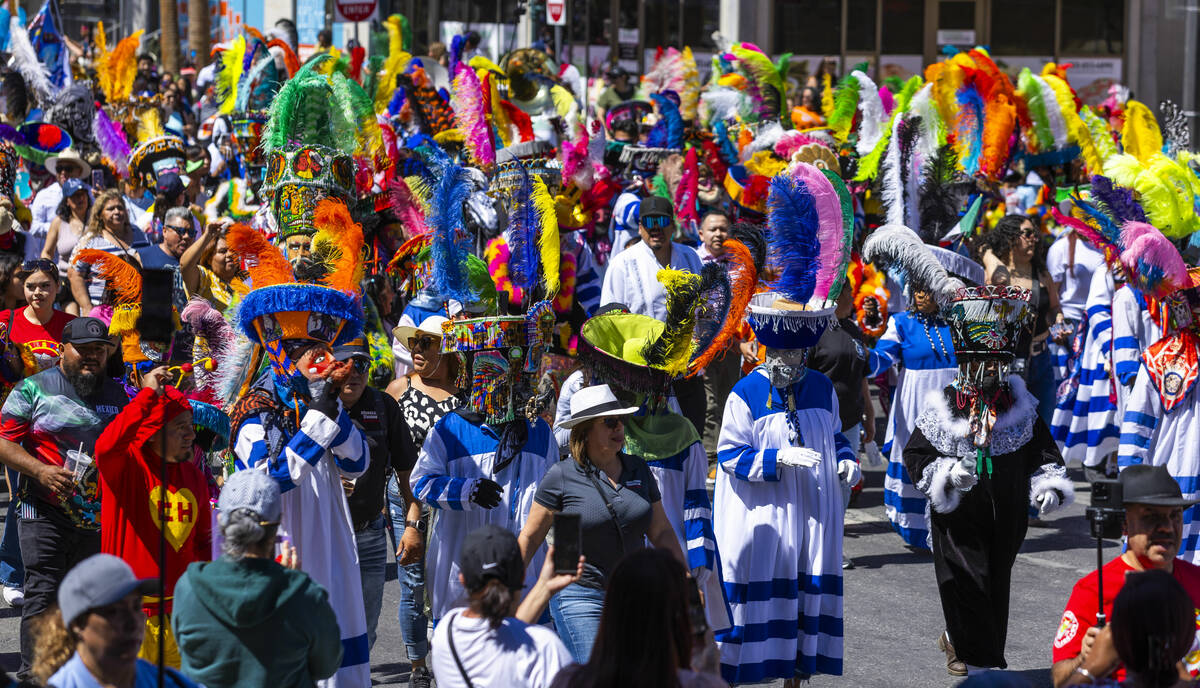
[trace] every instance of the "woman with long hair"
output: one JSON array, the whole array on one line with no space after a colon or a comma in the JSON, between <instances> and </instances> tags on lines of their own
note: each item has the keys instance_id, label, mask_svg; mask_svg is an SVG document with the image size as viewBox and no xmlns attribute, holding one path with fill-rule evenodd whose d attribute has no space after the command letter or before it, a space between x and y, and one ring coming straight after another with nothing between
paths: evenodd
<instances>
[{"instance_id":1,"label":"woman with long hair","mask_svg":"<svg viewBox=\"0 0 1200 688\"><path fill-rule=\"evenodd\" d=\"M693 628L693 618L703 621L703 612L693 612L694 600L689 598L689 584L683 564L670 554L660 549L640 549L624 557L611 573L595 643L587 664L569 666L559 674L551 688L716 688L728 686L722 679L709 673L692 671L693 657L698 645L704 646L705 630Z\"/></svg>"},{"instance_id":2,"label":"woman with long hair","mask_svg":"<svg viewBox=\"0 0 1200 688\"><path fill-rule=\"evenodd\" d=\"M40 257L54 261L57 265L60 273L66 273L70 266L68 260L82 236L93 204L91 191L84 183L77 179L68 179L63 184L63 197L49 226L46 241ZM69 286L66 285L61 294L65 301L70 299Z\"/></svg>"},{"instance_id":3,"label":"woman with long hair","mask_svg":"<svg viewBox=\"0 0 1200 688\"><path fill-rule=\"evenodd\" d=\"M552 599L550 606L557 630L578 663L589 661L604 603L606 579L620 559L628 552L643 548L645 541L668 552L682 564L685 560L678 540L664 510L658 484L643 458L623 453L625 442L624 418L638 409L634 407L623 407L607 384L581 388L571 399L571 418L559 424L572 430L569 443L573 461L561 461L549 469L538 486L531 512L518 538L527 564L545 540L556 514L578 515L581 551L588 561L581 582L568 586Z\"/></svg>"},{"instance_id":4,"label":"woman with long hair","mask_svg":"<svg viewBox=\"0 0 1200 688\"><path fill-rule=\"evenodd\" d=\"M199 239L186 249L180 259L180 273L188 296L198 295L206 299L220 312L224 312L237 295L244 296L249 290L237 255L230 250L225 237L229 225L221 222L209 222Z\"/></svg>"},{"instance_id":5,"label":"woman with long hair","mask_svg":"<svg viewBox=\"0 0 1200 688\"><path fill-rule=\"evenodd\" d=\"M122 194L117 189L110 189L99 194L94 203L86 229L72 252L72 265L68 274L75 301L81 314L88 314L94 305L99 304L103 297L105 286L104 280L90 278L90 265L74 262L74 258L80 250L88 248L96 249L120 256L136 265L140 265L137 250L149 245L146 235L131 224Z\"/></svg>"},{"instance_id":6,"label":"woman with long hair","mask_svg":"<svg viewBox=\"0 0 1200 688\"><path fill-rule=\"evenodd\" d=\"M15 279L22 285L25 307L0 311L0 321L6 329L8 343L13 345L7 353L6 362L17 380L53 366L61 353L62 330L75 316L55 308L55 299L61 284L60 272L57 265L47 258L24 262L15 273Z\"/></svg>"}]
</instances>

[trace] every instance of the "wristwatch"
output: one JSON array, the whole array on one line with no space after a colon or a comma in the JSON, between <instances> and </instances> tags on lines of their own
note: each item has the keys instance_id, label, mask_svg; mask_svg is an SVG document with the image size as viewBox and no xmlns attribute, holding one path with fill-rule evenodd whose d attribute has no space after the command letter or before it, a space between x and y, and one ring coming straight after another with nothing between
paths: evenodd
<instances>
[{"instance_id":1,"label":"wristwatch","mask_svg":"<svg viewBox=\"0 0 1200 688\"><path fill-rule=\"evenodd\" d=\"M1073 673L1078 674L1086 678L1090 684L1094 684L1096 681L1096 677L1091 674L1088 670L1082 667L1082 665L1075 668Z\"/></svg>"},{"instance_id":2,"label":"wristwatch","mask_svg":"<svg viewBox=\"0 0 1200 688\"><path fill-rule=\"evenodd\" d=\"M427 529L427 525L425 521L412 521L406 520L405 523L406 527L410 527L415 529L421 533L425 533Z\"/></svg>"}]
</instances>

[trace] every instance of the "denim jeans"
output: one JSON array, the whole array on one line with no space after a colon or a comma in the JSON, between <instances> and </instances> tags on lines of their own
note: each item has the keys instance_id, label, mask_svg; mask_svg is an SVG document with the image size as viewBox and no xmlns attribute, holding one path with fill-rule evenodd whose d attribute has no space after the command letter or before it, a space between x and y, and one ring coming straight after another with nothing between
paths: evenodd
<instances>
[{"instance_id":1,"label":"denim jeans","mask_svg":"<svg viewBox=\"0 0 1200 688\"><path fill-rule=\"evenodd\" d=\"M429 653L429 644L427 636L428 620L424 613L424 558L410 565L397 565L397 573L400 586L400 599L398 607L398 621L406 647L409 661L424 659ZM397 551L399 539L403 537L406 526L406 507L394 474L388 479L387 492L388 507L392 527L393 549Z\"/></svg>"},{"instance_id":2,"label":"denim jeans","mask_svg":"<svg viewBox=\"0 0 1200 688\"><path fill-rule=\"evenodd\" d=\"M373 648L377 635L376 631L381 611L388 553L387 548L387 540L384 517L380 515L360 531L355 532L366 618L369 647Z\"/></svg>"},{"instance_id":3,"label":"denim jeans","mask_svg":"<svg viewBox=\"0 0 1200 688\"><path fill-rule=\"evenodd\" d=\"M1026 378L1028 391L1038 400L1037 412L1039 416L1048 426L1051 422L1055 407L1057 388L1054 381L1052 353L1047 349L1030 358L1027 363Z\"/></svg>"},{"instance_id":4,"label":"denim jeans","mask_svg":"<svg viewBox=\"0 0 1200 688\"><path fill-rule=\"evenodd\" d=\"M572 583L552 597L550 604L550 612L560 638L571 653L574 660L580 664L587 664L598 631L604 600L604 591Z\"/></svg>"},{"instance_id":5,"label":"denim jeans","mask_svg":"<svg viewBox=\"0 0 1200 688\"><path fill-rule=\"evenodd\" d=\"M19 512L18 501L15 495L18 475L15 471L6 468L10 495L10 502L6 515L2 539L0 539L0 585L19 589L23 588L24 574L24 568L21 556L18 529Z\"/></svg>"}]
</instances>

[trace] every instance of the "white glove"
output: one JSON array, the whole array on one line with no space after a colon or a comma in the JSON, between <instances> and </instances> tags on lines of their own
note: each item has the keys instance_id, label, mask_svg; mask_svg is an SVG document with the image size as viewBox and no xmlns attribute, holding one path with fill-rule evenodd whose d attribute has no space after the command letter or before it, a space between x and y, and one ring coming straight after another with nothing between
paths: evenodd
<instances>
[{"instance_id":1,"label":"white glove","mask_svg":"<svg viewBox=\"0 0 1200 688\"><path fill-rule=\"evenodd\" d=\"M863 451L865 455L865 464L869 467L878 467L884 464L885 460L876 442L871 440L863 445Z\"/></svg>"},{"instance_id":2,"label":"white glove","mask_svg":"<svg viewBox=\"0 0 1200 688\"><path fill-rule=\"evenodd\" d=\"M978 480L978 476L976 475L974 461L966 461L961 459L954 464L949 475L951 484L957 489L964 492L969 490L977 484Z\"/></svg>"},{"instance_id":3,"label":"white glove","mask_svg":"<svg viewBox=\"0 0 1200 688\"><path fill-rule=\"evenodd\" d=\"M862 472L860 467L857 462L849 459L844 459L838 462L838 475L842 482L851 487L857 484L862 477Z\"/></svg>"},{"instance_id":4,"label":"white glove","mask_svg":"<svg viewBox=\"0 0 1200 688\"><path fill-rule=\"evenodd\" d=\"M1044 516L1057 509L1060 505L1060 499L1057 491L1050 489L1038 494L1035 498L1035 502L1038 507L1040 516Z\"/></svg>"},{"instance_id":5,"label":"white glove","mask_svg":"<svg viewBox=\"0 0 1200 688\"><path fill-rule=\"evenodd\" d=\"M805 447L787 447L778 450L776 456L777 463L787 466L794 467L798 467L815 468L821 461L821 454L812 449Z\"/></svg>"}]
</instances>

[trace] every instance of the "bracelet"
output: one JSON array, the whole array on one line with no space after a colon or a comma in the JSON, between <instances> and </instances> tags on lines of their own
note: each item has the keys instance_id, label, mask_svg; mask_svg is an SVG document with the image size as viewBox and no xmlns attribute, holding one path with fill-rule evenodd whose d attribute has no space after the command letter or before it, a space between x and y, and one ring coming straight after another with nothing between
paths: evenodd
<instances>
[{"instance_id":1,"label":"bracelet","mask_svg":"<svg viewBox=\"0 0 1200 688\"><path fill-rule=\"evenodd\" d=\"M1086 669L1081 665L1074 669L1073 673L1081 675L1088 679L1089 684L1095 684L1097 678L1094 676Z\"/></svg>"}]
</instances>

